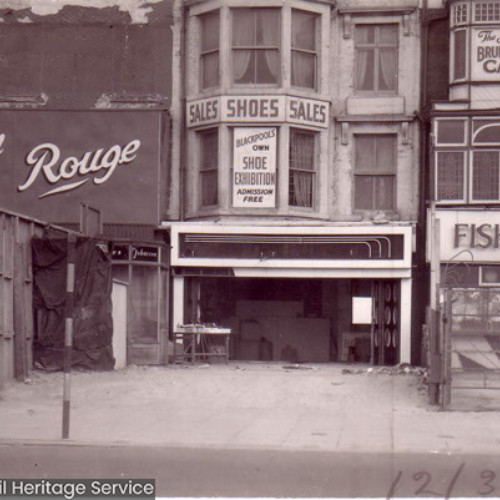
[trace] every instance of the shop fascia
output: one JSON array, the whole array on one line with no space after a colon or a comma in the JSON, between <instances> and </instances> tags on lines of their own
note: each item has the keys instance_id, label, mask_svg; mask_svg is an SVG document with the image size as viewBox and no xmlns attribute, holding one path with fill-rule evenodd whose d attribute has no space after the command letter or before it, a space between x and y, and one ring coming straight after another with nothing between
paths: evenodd
<instances>
[{"instance_id":1,"label":"shop fascia","mask_svg":"<svg viewBox=\"0 0 500 500\"><path fill-rule=\"evenodd\" d=\"M285 95L275 96L220 96L195 100L188 102L186 111L188 128L208 125L223 122L286 122L327 129L329 121L329 102L320 100Z\"/></svg>"},{"instance_id":2,"label":"shop fascia","mask_svg":"<svg viewBox=\"0 0 500 500\"><path fill-rule=\"evenodd\" d=\"M482 262L500 262L499 252L500 244L500 211L456 210L437 210L436 217L439 221L439 237L440 257L441 261L463 260L458 257L462 254L464 259Z\"/></svg>"}]
</instances>

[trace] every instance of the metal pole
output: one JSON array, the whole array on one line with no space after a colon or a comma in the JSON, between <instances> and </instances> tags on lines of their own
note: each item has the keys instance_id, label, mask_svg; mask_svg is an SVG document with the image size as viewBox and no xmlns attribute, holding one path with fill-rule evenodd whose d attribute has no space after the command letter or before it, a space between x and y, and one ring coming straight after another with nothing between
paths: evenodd
<instances>
[{"instance_id":1,"label":"metal pole","mask_svg":"<svg viewBox=\"0 0 500 500\"><path fill-rule=\"evenodd\" d=\"M64 374L63 399L62 439L69 439L70 407L70 381L72 358L73 330L73 317L74 295L75 273L75 247L76 239L74 234L68 234L67 247L67 265L66 288L65 313L65 334L64 357Z\"/></svg>"}]
</instances>

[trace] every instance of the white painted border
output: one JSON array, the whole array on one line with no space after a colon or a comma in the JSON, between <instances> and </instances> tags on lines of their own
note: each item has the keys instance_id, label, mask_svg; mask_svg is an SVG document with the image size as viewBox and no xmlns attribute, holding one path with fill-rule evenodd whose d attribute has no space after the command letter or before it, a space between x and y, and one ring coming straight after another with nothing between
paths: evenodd
<instances>
[{"instance_id":1,"label":"white painted border","mask_svg":"<svg viewBox=\"0 0 500 500\"><path fill-rule=\"evenodd\" d=\"M171 228L171 266L219 267L246 268L258 270L272 269L277 270L293 269L294 274L300 269L306 270L311 277L318 270L340 269L344 272L349 272L350 277L354 270L361 270L364 277L368 269L376 269L381 271L382 277L402 277L402 270L411 270L412 230L411 225L405 226L315 226L225 226L212 223L203 224L193 223L172 223ZM395 260L331 260L323 259L311 260L272 259L266 260L248 259L212 258L189 258L179 257L179 233L210 233L234 234L267 234L332 235L402 235L404 239L404 245L403 258Z\"/></svg>"}]
</instances>

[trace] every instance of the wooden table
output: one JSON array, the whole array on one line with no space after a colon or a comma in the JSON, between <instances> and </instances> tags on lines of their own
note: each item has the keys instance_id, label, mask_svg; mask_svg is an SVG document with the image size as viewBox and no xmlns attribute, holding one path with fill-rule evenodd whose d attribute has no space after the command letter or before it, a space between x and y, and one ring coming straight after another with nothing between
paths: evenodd
<instances>
[{"instance_id":1,"label":"wooden table","mask_svg":"<svg viewBox=\"0 0 500 500\"><path fill-rule=\"evenodd\" d=\"M174 349L177 344L177 340L181 340L183 347L183 356L188 355L192 364L195 364L197 359L202 359L207 360L211 357L219 357L223 356L227 365L229 358L229 337L231 333L231 329L211 326L195 325L178 325L174 330L173 334L174 338ZM213 352L210 348L217 345L224 348L224 352ZM222 339L222 344L214 342L215 339ZM188 340L187 347L185 340Z\"/></svg>"}]
</instances>

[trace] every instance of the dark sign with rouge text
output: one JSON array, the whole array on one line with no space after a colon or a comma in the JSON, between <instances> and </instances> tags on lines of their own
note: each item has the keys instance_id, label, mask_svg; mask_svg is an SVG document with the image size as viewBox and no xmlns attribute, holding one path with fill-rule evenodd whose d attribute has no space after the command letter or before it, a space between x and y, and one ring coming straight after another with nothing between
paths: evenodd
<instances>
[{"instance_id":1,"label":"dark sign with rouge text","mask_svg":"<svg viewBox=\"0 0 500 500\"><path fill-rule=\"evenodd\" d=\"M67 222L74 223L80 221L80 204L84 203L102 211L104 222L137 223L158 223L167 186L161 186L162 179L167 178L168 158L168 149L162 136L163 122L167 119L165 114L154 111L3 111L0 114L0 180L2 188L1 207L26 215L57 223Z\"/></svg>"}]
</instances>

